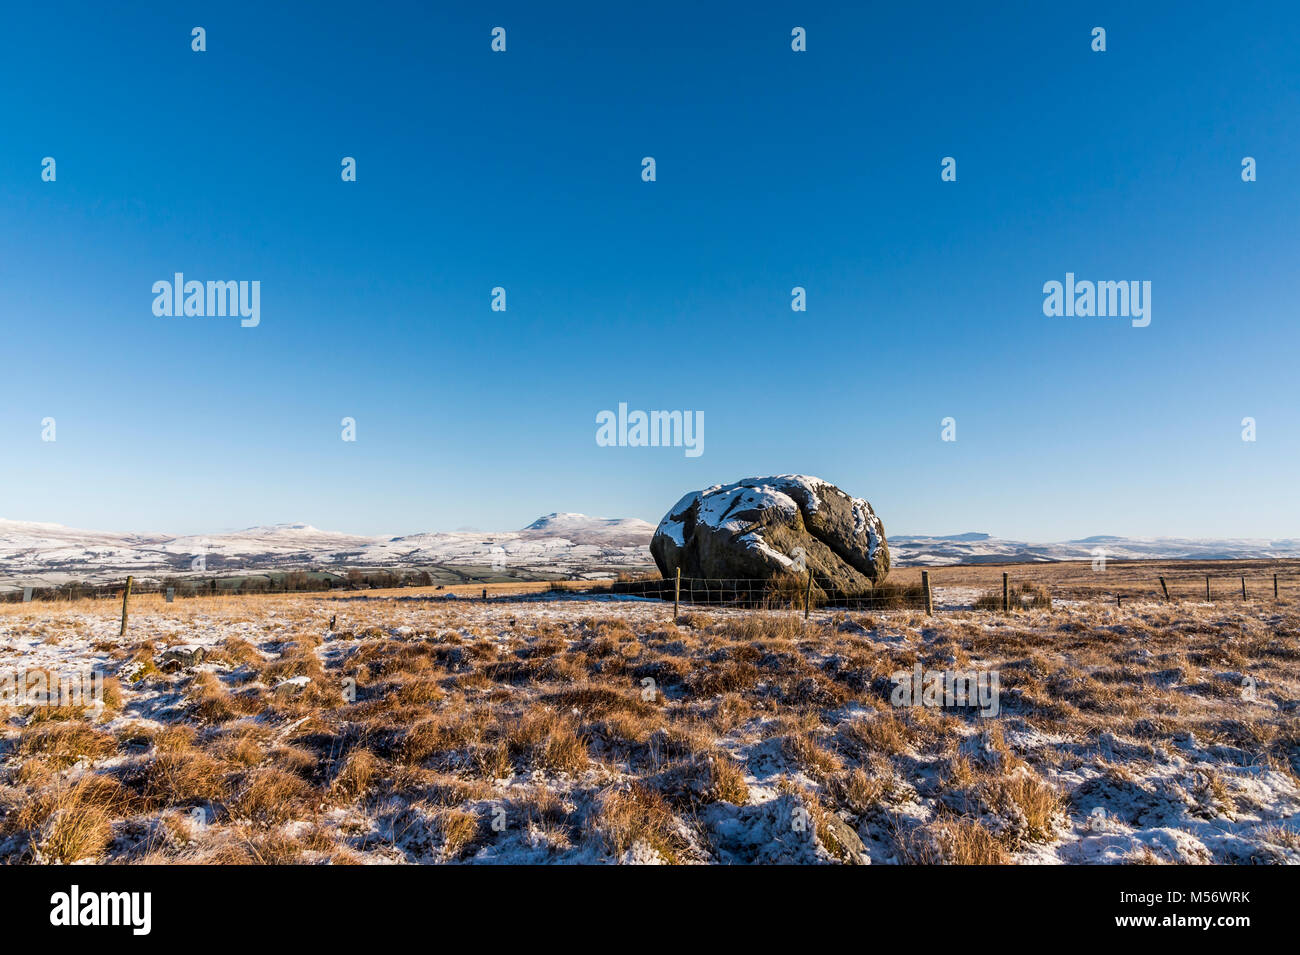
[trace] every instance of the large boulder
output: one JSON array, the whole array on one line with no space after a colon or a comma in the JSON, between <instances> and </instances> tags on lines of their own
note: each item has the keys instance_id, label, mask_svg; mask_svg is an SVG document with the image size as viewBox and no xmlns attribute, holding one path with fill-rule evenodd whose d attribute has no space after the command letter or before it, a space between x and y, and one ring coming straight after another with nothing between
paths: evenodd
<instances>
[{"instance_id":1,"label":"large boulder","mask_svg":"<svg viewBox=\"0 0 1300 955\"><path fill-rule=\"evenodd\" d=\"M660 522L651 543L651 553L665 579L680 569L683 577L732 580L737 579L764 581L812 572L816 587L845 596L864 596L887 575L891 563L882 524L867 501L854 497L820 478L797 475L745 479L732 484L714 486L685 495Z\"/></svg>"}]
</instances>

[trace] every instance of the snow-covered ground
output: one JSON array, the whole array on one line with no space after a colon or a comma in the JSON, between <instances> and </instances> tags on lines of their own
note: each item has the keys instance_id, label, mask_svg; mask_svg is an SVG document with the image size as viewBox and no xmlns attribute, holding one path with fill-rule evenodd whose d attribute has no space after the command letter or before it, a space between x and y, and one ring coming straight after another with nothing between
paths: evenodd
<instances>
[{"instance_id":1,"label":"snow-covered ground","mask_svg":"<svg viewBox=\"0 0 1300 955\"><path fill-rule=\"evenodd\" d=\"M1122 609L1081 604L1008 616L970 612L845 614L728 610L686 613L675 624L661 602L575 599L478 602L278 597L140 601L121 640L116 610L97 603L13 606L0 610L0 671L100 671L115 679L105 710L49 720L41 708L10 708L0 764L0 857L13 861L98 859L238 861L250 855L287 861L439 862L822 862L1005 861L1025 863L1133 862L1300 862L1300 615L1268 606L1133 604ZM934 670L1000 674L1000 706L995 716L960 707L898 705L892 674ZM114 806L98 838L68 836L77 798Z\"/></svg>"}]
</instances>

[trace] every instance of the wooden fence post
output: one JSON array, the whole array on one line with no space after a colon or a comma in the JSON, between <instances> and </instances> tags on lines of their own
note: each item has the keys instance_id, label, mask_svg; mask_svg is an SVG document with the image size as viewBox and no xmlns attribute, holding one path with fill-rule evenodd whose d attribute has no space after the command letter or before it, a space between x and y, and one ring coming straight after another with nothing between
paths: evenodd
<instances>
[{"instance_id":1,"label":"wooden fence post","mask_svg":"<svg viewBox=\"0 0 1300 955\"><path fill-rule=\"evenodd\" d=\"M1241 589L1242 599L1244 602L1247 598L1245 579L1244 575L1240 577L1241 581Z\"/></svg>"},{"instance_id":2,"label":"wooden fence post","mask_svg":"<svg viewBox=\"0 0 1300 955\"><path fill-rule=\"evenodd\" d=\"M1003 613L1009 612L1010 607L1009 602L1009 576L1007 572L1003 572Z\"/></svg>"},{"instance_id":3,"label":"wooden fence post","mask_svg":"<svg viewBox=\"0 0 1300 955\"><path fill-rule=\"evenodd\" d=\"M1162 575L1159 579L1164 593L1164 598L1169 602L1169 594L1165 578Z\"/></svg>"},{"instance_id":4,"label":"wooden fence post","mask_svg":"<svg viewBox=\"0 0 1300 955\"><path fill-rule=\"evenodd\" d=\"M1273 574L1273 581L1274 597L1276 601L1278 598L1278 583L1277 574Z\"/></svg>"},{"instance_id":5,"label":"wooden fence post","mask_svg":"<svg viewBox=\"0 0 1300 955\"><path fill-rule=\"evenodd\" d=\"M680 588L681 580L681 569L680 565L676 570L674 605L674 622L678 618L679 614Z\"/></svg>"},{"instance_id":6,"label":"wooden fence post","mask_svg":"<svg viewBox=\"0 0 1300 955\"><path fill-rule=\"evenodd\" d=\"M926 615L933 616L933 607L932 594L929 573L927 570L922 570L922 585Z\"/></svg>"},{"instance_id":7,"label":"wooden fence post","mask_svg":"<svg viewBox=\"0 0 1300 955\"><path fill-rule=\"evenodd\" d=\"M809 618L811 603L811 593L813 582L813 574L811 568L808 572L808 578L805 599L805 621Z\"/></svg>"},{"instance_id":8,"label":"wooden fence post","mask_svg":"<svg viewBox=\"0 0 1300 955\"><path fill-rule=\"evenodd\" d=\"M132 588L133 580L133 576L128 576L124 590L121 620L120 637L124 637L126 633L128 621L128 603Z\"/></svg>"},{"instance_id":9,"label":"wooden fence post","mask_svg":"<svg viewBox=\"0 0 1300 955\"><path fill-rule=\"evenodd\" d=\"M1210 577L1207 573L1206 578L1206 596L1207 602L1212 602L1210 587Z\"/></svg>"}]
</instances>

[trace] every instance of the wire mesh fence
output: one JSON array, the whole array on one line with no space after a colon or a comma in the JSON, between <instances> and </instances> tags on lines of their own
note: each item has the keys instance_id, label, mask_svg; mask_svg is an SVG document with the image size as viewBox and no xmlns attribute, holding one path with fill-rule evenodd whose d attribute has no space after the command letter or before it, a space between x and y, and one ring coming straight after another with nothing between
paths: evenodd
<instances>
[{"instance_id":1,"label":"wire mesh fence","mask_svg":"<svg viewBox=\"0 0 1300 955\"><path fill-rule=\"evenodd\" d=\"M757 607L796 610L923 610L930 613L959 610L1010 611L1047 608L1062 602L1103 602L1123 606L1125 601L1194 602L1292 601L1300 598L1300 573L1274 573L1253 568L1245 573L1160 572L1165 568L1130 564L1111 564L1108 570L1094 571L1086 565L1038 564L1006 568L969 566L925 569L915 573L850 592L814 575L768 579L667 578L614 583L608 591L669 601L685 607Z\"/></svg>"},{"instance_id":2,"label":"wire mesh fence","mask_svg":"<svg viewBox=\"0 0 1300 955\"><path fill-rule=\"evenodd\" d=\"M1221 574L1160 574L1147 581L1145 588L1129 586L1115 587L1117 603L1127 599L1159 599L1171 601L1200 601L1211 602L1265 600L1280 600L1291 597L1300 582L1300 578L1278 574L1247 573L1235 575Z\"/></svg>"},{"instance_id":3,"label":"wire mesh fence","mask_svg":"<svg viewBox=\"0 0 1300 955\"><path fill-rule=\"evenodd\" d=\"M775 578L670 578L616 582L607 587L609 593L657 599L689 607L738 607L797 610L832 609L855 610L925 608L924 586L885 582L856 589L847 589L830 580L789 575Z\"/></svg>"},{"instance_id":4,"label":"wire mesh fence","mask_svg":"<svg viewBox=\"0 0 1300 955\"><path fill-rule=\"evenodd\" d=\"M1049 607L1073 601L1111 603L1122 607L1132 601L1236 603L1270 601L1289 603L1300 599L1300 562L1286 565L1283 572L1272 572L1260 563L1233 574L1220 563L1214 573L1195 572L1177 564L1156 565L1108 563L1104 571L1090 570L1087 564L1044 563L1008 566L967 565L933 568L899 568L887 581L850 590L816 574L789 574L772 578L649 577L627 580L583 583L571 581L551 583L551 595L589 596L610 595L658 600L688 608L727 607L795 611L834 611L911 610L938 612L961 610L1008 611ZM135 580L131 596L162 595L178 599L211 596L255 596L269 592L310 594L319 587L291 588L284 585L233 590L210 579ZM124 581L91 585L66 584L59 587L23 587L0 594L0 603L123 599ZM548 594L482 589L482 601L543 600ZM480 599L477 592L441 595L446 599Z\"/></svg>"}]
</instances>

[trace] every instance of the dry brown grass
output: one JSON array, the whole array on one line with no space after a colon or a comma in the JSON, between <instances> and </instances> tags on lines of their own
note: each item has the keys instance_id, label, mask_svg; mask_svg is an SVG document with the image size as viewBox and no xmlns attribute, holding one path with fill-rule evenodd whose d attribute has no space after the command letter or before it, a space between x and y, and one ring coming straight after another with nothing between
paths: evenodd
<instances>
[{"instance_id":1,"label":"dry brown grass","mask_svg":"<svg viewBox=\"0 0 1300 955\"><path fill-rule=\"evenodd\" d=\"M230 793L229 774L226 764L202 751L180 747L165 749L160 748L156 755L142 767L143 793L150 804L158 807L179 806L224 801Z\"/></svg>"},{"instance_id":2,"label":"dry brown grass","mask_svg":"<svg viewBox=\"0 0 1300 955\"><path fill-rule=\"evenodd\" d=\"M297 776L279 769L269 767L255 770L244 778L231 804L232 814L237 818L243 818L262 823L279 823L300 817L310 809L313 793L308 784Z\"/></svg>"},{"instance_id":3,"label":"dry brown grass","mask_svg":"<svg viewBox=\"0 0 1300 955\"><path fill-rule=\"evenodd\" d=\"M355 799L366 795L372 784L383 770L382 762L369 750L364 748L357 748L350 752L339 771L330 784L330 791L347 799Z\"/></svg>"},{"instance_id":4,"label":"dry brown grass","mask_svg":"<svg viewBox=\"0 0 1300 955\"><path fill-rule=\"evenodd\" d=\"M192 614L195 640L214 627L236 625L240 635L212 639L202 665L160 673L154 663L160 647L184 642L180 633L146 643L87 638L55 616L41 623L52 647L97 646L126 677L104 684L108 714L155 712L164 725L133 718L106 725L84 708L36 707L11 710L8 758L0 767L0 830L11 861L354 862L405 853L409 861L467 861L526 845L537 859L649 857L671 862L709 861L718 844L717 822L760 809L773 787L809 808L824 858L855 861L831 830L841 823L878 841L869 849L908 862L999 864L1053 849L1083 823L1078 781L1135 798L1169 800L1190 820L1221 827L1273 813L1241 779L1243 771L1300 786L1300 733L1292 711L1300 688L1300 614L1247 606L1023 607L1014 614L826 613L691 611L669 624L656 608L583 608L550 616L522 608L366 604L322 607L323 598L211 599L156 611ZM1001 712L994 718L967 709L891 705L891 674L928 669L997 670L1001 676ZM1300 861L1293 830L1260 821L1260 859ZM507 828L489 826L495 806L506 807ZM327 640L325 623L341 607L344 621ZM1196 765L1172 779L1173 756ZM199 807L210 821L204 828L185 821ZM306 687L275 688L292 677L309 677ZM341 691L346 677L356 680L355 702ZM1247 675L1256 696L1241 693Z\"/></svg>"},{"instance_id":5,"label":"dry brown grass","mask_svg":"<svg viewBox=\"0 0 1300 955\"><path fill-rule=\"evenodd\" d=\"M963 865L1000 865L1009 862L1006 852L995 836L986 828L975 820L952 819L896 833L895 844L901 860L906 864L929 865L940 864Z\"/></svg>"},{"instance_id":6,"label":"dry brown grass","mask_svg":"<svg viewBox=\"0 0 1300 955\"><path fill-rule=\"evenodd\" d=\"M662 794L638 782L604 791L599 798L599 812L597 824L600 833L615 853L621 855L640 842L657 852L667 863L678 862L678 854L686 848L686 843L677 829L676 818Z\"/></svg>"},{"instance_id":7,"label":"dry brown grass","mask_svg":"<svg viewBox=\"0 0 1300 955\"><path fill-rule=\"evenodd\" d=\"M441 809L434 816L436 826L442 845L442 851L448 859L459 859L472 844L477 835L479 826L477 817L470 813L455 809Z\"/></svg>"},{"instance_id":8,"label":"dry brown grass","mask_svg":"<svg viewBox=\"0 0 1300 955\"><path fill-rule=\"evenodd\" d=\"M46 764L56 769L60 769L85 761L93 761L105 758L116 749L116 740L111 734L97 730L87 724L62 722L51 724L38 724L23 731L18 741L17 754L20 758L38 757Z\"/></svg>"},{"instance_id":9,"label":"dry brown grass","mask_svg":"<svg viewBox=\"0 0 1300 955\"><path fill-rule=\"evenodd\" d=\"M25 802L4 820L3 831L11 833L27 833L30 856L52 862L67 863L99 858L111 839L113 821L135 810L136 802L132 794L113 779L99 776L85 776L68 788L51 787Z\"/></svg>"}]
</instances>

